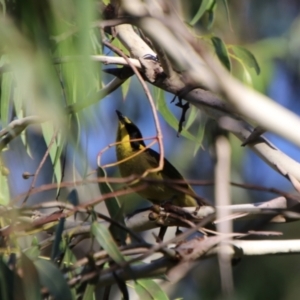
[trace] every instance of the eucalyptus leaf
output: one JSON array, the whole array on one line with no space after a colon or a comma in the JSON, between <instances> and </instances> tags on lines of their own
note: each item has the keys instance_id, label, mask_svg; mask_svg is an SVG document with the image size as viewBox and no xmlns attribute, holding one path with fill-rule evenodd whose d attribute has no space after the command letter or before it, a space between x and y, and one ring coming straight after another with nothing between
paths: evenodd
<instances>
[{"instance_id":1,"label":"eucalyptus leaf","mask_svg":"<svg viewBox=\"0 0 300 300\"><path fill-rule=\"evenodd\" d=\"M212 42L216 53L219 59L226 68L230 71L231 71L231 64L229 56L225 43L218 37L215 36L211 38L211 40Z\"/></svg>"},{"instance_id":2,"label":"eucalyptus leaf","mask_svg":"<svg viewBox=\"0 0 300 300\"><path fill-rule=\"evenodd\" d=\"M121 253L112 236L107 227L101 223L93 222L92 226L91 227L91 231L93 235L96 239L99 244L115 262L120 264L125 263L125 259Z\"/></svg>"},{"instance_id":3,"label":"eucalyptus leaf","mask_svg":"<svg viewBox=\"0 0 300 300\"><path fill-rule=\"evenodd\" d=\"M95 297L95 292L94 294L95 289L95 285L91 284L87 284L82 300L93 300L97 299Z\"/></svg>"},{"instance_id":4,"label":"eucalyptus leaf","mask_svg":"<svg viewBox=\"0 0 300 300\"><path fill-rule=\"evenodd\" d=\"M258 63L255 57L250 51L243 47L239 46L230 46L230 47L238 58L240 58L248 67L253 68L256 72L257 75L261 74L260 73L260 68Z\"/></svg>"},{"instance_id":5,"label":"eucalyptus leaf","mask_svg":"<svg viewBox=\"0 0 300 300\"><path fill-rule=\"evenodd\" d=\"M72 300L73 300L72 294L70 289L66 281L66 280L60 270L51 262L46 260L39 259L35 261L34 262L34 263L38 272L40 280L42 286L46 287L49 291L49 293L57 299Z\"/></svg>"},{"instance_id":6,"label":"eucalyptus leaf","mask_svg":"<svg viewBox=\"0 0 300 300\"><path fill-rule=\"evenodd\" d=\"M116 221L125 226L124 218L121 206L117 197L111 197L105 200L105 204L111 218ZM120 244L125 244L126 237L127 233L122 229L118 226L111 224L110 229L111 234L112 234L115 239L120 241L122 243ZM99 182L99 188L103 196L104 195L113 192L112 188L108 182ZM105 170L98 166L97 171L97 176L100 178L106 178L107 176Z\"/></svg>"},{"instance_id":7,"label":"eucalyptus leaf","mask_svg":"<svg viewBox=\"0 0 300 300\"><path fill-rule=\"evenodd\" d=\"M28 258L26 254L22 253L20 261L20 263L23 273L22 280L25 297L26 300L36 299L37 300L42 299L41 290L38 273L36 267L33 262L30 258Z\"/></svg>"},{"instance_id":8,"label":"eucalyptus leaf","mask_svg":"<svg viewBox=\"0 0 300 300\"><path fill-rule=\"evenodd\" d=\"M193 18L190 22L191 27L192 26L196 24L201 18L207 9L209 8L211 0L202 0L198 10Z\"/></svg>"},{"instance_id":9,"label":"eucalyptus leaf","mask_svg":"<svg viewBox=\"0 0 300 300\"><path fill-rule=\"evenodd\" d=\"M169 298L166 294L161 288L154 280L150 279L142 279L136 281L134 286L135 290L139 296L140 299L147 300L169 300Z\"/></svg>"}]
</instances>

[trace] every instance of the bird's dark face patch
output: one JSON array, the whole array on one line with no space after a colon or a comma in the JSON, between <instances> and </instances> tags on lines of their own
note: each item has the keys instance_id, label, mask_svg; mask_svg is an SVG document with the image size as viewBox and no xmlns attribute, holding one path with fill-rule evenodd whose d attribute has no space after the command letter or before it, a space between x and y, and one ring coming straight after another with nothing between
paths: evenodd
<instances>
[{"instance_id":1,"label":"bird's dark face patch","mask_svg":"<svg viewBox=\"0 0 300 300\"><path fill-rule=\"evenodd\" d=\"M128 134L130 140L143 138L143 137L140 131L137 126L132 123L130 119L123 115L120 111L116 110L116 112L118 116L121 128L124 127ZM140 150L140 146L146 147L146 146L143 140L139 140L141 141L132 141L130 142L132 150Z\"/></svg>"},{"instance_id":2,"label":"bird's dark face patch","mask_svg":"<svg viewBox=\"0 0 300 300\"><path fill-rule=\"evenodd\" d=\"M125 122L125 127L130 137L130 140L143 138L143 137L139 129L134 124L130 122L130 123ZM139 140L141 141L132 141L130 142L132 149L137 150L139 150L141 144L143 147L147 147L146 146L143 140Z\"/></svg>"}]
</instances>

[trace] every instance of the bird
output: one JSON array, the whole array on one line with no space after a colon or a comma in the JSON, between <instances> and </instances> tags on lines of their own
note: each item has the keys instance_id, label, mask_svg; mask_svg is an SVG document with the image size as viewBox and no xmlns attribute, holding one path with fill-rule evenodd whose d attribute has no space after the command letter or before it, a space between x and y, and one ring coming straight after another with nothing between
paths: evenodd
<instances>
[{"instance_id":1,"label":"bird","mask_svg":"<svg viewBox=\"0 0 300 300\"><path fill-rule=\"evenodd\" d=\"M158 167L159 164L160 154L151 148L146 148L141 131L139 129L129 118L123 115L120 111L116 110L118 118L118 125L116 137L116 151L117 161L120 162L119 169L122 177L127 177L134 174L139 176L143 174L148 170ZM190 185L186 183L175 183L167 185L162 182L155 182L157 183L150 184L143 189L136 191L140 196L150 201L154 204L162 205L170 201L174 205L182 207L192 207L204 205L206 203L198 203L195 198L196 194ZM156 172L149 172L145 177L148 179L165 180L163 179L174 180L185 180L179 172L165 157L164 159L163 170ZM140 180L139 182L131 184L130 187L136 188L143 183ZM187 194L171 187L176 186L189 192ZM134 155L143 149L145 150L136 155ZM121 162L124 159L128 160Z\"/></svg>"}]
</instances>

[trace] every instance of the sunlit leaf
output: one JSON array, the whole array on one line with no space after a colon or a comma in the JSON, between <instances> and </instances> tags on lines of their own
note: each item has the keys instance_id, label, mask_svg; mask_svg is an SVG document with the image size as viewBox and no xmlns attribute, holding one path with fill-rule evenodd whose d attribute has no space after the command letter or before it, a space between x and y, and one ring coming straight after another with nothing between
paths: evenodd
<instances>
[{"instance_id":1,"label":"sunlit leaf","mask_svg":"<svg viewBox=\"0 0 300 300\"><path fill-rule=\"evenodd\" d=\"M243 80L247 85L251 86L253 85L252 78L249 72L246 68L243 68Z\"/></svg>"},{"instance_id":2,"label":"sunlit leaf","mask_svg":"<svg viewBox=\"0 0 300 300\"><path fill-rule=\"evenodd\" d=\"M91 284L87 284L82 300L93 300L97 299L95 297L94 290L95 292L95 285Z\"/></svg>"},{"instance_id":3,"label":"sunlit leaf","mask_svg":"<svg viewBox=\"0 0 300 300\"><path fill-rule=\"evenodd\" d=\"M134 287L140 299L147 300L168 300L169 298L166 294L161 288L154 280L150 279L144 279L140 280L136 280Z\"/></svg>"},{"instance_id":4,"label":"sunlit leaf","mask_svg":"<svg viewBox=\"0 0 300 300\"><path fill-rule=\"evenodd\" d=\"M3 74L2 73L1 90L0 108L1 124L2 126L6 126L9 122L10 116L10 110L11 106L10 104L12 99L13 81L13 73L11 72L7 72Z\"/></svg>"},{"instance_id":5,"label":"sunlit leaf","mask_svg":"<svg viewBox=\"0 0 300 300\"><path fill-rule=\"evenodd\" d=\"M230 71L231 69L231 64L227 49L225 43L218 37L212 37L211 40L213 44L215 51L219 59L226 68Z\"/></svg>"},{"instance_id":6,"label":"sunlit leaf","mask_svg":"<svg viewBox=\"0 0 300 300\"><path fill-rule=\"evenodd\" d=\"M93 222L92 226L91 227L91 231L93 235L96 239L99 244L115 262L119 263L123 263L126 261L125 260L108 229L105 225L101 224L102 223Z\"/></svg>"},{"instance_id":7,"label":"sunlit leaf","mask_svg":"<svg viewBox=\"0 0 300 300\"><path fill-rule=\"evenodd\" d=\"M197 116L199 110L195 106L191 106L189 110L190 110L190 112L187 119L185 123L185 128L187 131L194 122Z\"/></svg>"},{"instance_id":8,"label":"sunlit leaf","mask_svg":"<svg viewBox=\"0 0 300 300\"><path fill-rule=\"evenodd\" d=\"M9 204L10 194L8 180L8 176L7 172L5 172L6 167L2 164L1 157L0 155L0 205L7 205ZM1 156L1 152L0 154Z\"/></svg>"},{"instance_id":9,"label":"sunlit leaf","mask_svg":"<svg viewBox=\"0 0 300 300\"><path fill-rule=\"evenodd\" d=\"M62 146L57 143L57 136L51 146L49 153L53 167L56 180L59 184L61 182L62 174L62 168L61 163L59 159L57 159L57 153L59 152L61 153L60 147ZM54 125L52 123L48 122L46 123L41 124L43 134L47 147L49 147L49 145L55 133Z\"/></svg>"},{"instance_id":10,"label":"sunlit leaf","mask_svg":"<svg viewBox=\"0 0 300 300\"><path fill-rule=\"evenodd\" d=\"M63 263L65 266L69 266L73 264L77 261L76 257L72 251L68 246L68 242L67 244L68 239L63 239L62 242L62 246L64 249ZM75 272L80 272L80 269L79 269Z\"/></svg>"},{"instance_id":11,"label":"sunlit leaf","mask_svg":"<svg viewBox=\"0 0 300 300\"><path fill-rule=\"evenodd\" d=\"M35 237L33 237L33 239L31 243L31 246L24 251L24 255L25 253L29 258L34 259L38 258L38 257L40 254L40 249L38 241L39 240Z\"/></svg>"},{"instance_id":12,"label":"sunlit leaf","mask_svg":"<svg viewBox=\"0 0 300 300\"><path fill-rule=\"evenodd\" d=\"M250 51L243 47L239 46L230 46L230 49L232 49L236 56L240 58L248 67L253 68L258 76L260 73L260 68L258 63L255 57Z\"/></svg>"},{"instance_id":13,"label":"sunlit leaf","mask_svg":"<svg viewBox=\"0 0 300 300\"><path fill-rule=\"evenodd\" d=\"M196 136L196 139L200 142L202 143L204 137L205 131L206 118L203 116L201 116L200 122ZM196 143L193 155L195 156L196 154L199 150L202 144Z\"/></svg>"}]
</instances>

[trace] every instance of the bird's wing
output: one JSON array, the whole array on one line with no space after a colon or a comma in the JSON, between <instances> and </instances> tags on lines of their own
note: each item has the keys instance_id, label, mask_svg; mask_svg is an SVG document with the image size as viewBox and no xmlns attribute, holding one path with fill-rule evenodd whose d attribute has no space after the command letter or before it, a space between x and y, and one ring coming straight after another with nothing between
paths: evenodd
<instances>
[{"instance_id":1,"label":"bird's wing","mask_svg":"<svg viewBox=\"0 0 300 300\"><path fill-rule=\"evenodd\" d=\"M184 179L182 175L179 172L165 157L164 159L163 176L169 179L175 179L182 180ZM150 154L147 158L150 165L154 167L157 167L159 163L160 154L158 153L154 150L150 148L149 148L145 151L149 154ZM193 189L186 183L182 183L184 184L180 184L180 186L186 189Z\"/></svg>"}]
</instances>

